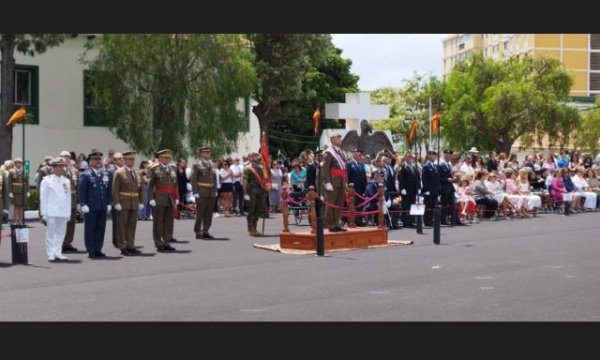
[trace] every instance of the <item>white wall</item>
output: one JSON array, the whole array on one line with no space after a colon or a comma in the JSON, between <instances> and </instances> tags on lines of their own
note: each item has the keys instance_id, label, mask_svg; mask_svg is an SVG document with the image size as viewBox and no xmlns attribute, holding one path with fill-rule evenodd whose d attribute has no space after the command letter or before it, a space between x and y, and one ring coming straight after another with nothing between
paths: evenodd
<instances>
[{"instance_id":1,"label":"white wall","mask_svg":"<svg viewBox=\"0 0 600 360\"><path fill-rule=\"evenodd\" d=\"M128 149L126 144L104 127L83 127L83 67L78 60L83 52L86 36L80 36L74 39L68 39L58 47L49 49L46 53L32 57L15 54L16 63L20 65L39 65L39 125L25 125L25 156L31 163L31 171L34 171L46 155L57 156L63 150L74 151L77 155L81 152L88 154L93 147L105 153L110 147L118 151L124 151ZM12 150L13 158L23 156L22 143L23 125L17 124L13 130L13 143ZM33 181L33 174L29 177Z\"/></svg>"}]
</instances>

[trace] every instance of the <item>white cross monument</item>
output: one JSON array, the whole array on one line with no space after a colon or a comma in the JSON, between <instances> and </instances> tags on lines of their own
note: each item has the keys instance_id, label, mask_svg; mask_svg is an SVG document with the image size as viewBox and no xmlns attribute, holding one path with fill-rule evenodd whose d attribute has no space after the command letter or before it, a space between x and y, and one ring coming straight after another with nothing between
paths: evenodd
<instances>
[{"instance_id":1,"label":"white cross monument","mask_svg":"<svg viewBox=\"0 0 600 360\"><path fill-rule=\"evenodd\" d=\"M339 129L324 129L320 141L321 150L326 145L330 146L329 136L331 132L335 131L339 133L344 137L347 132L351 130L356 130L360 136L360 121L364 119L368 120L377 120L389 118L389 105L370 105L370 92L360 92L356 93L345 93L345 103L327 103L325 107L325 113L324 118L335 119L346 119L346 126L345 130ZM391 141L393 143L390 130L383 130Z\"/></svg>"}]
</instances>

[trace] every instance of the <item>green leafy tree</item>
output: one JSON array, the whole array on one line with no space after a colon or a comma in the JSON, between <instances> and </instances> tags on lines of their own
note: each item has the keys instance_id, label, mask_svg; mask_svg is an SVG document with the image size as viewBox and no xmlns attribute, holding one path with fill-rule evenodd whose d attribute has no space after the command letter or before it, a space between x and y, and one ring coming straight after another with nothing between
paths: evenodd
<instances>
[{"instance_id":1,"label":"green leafy tree","mask_svg":"<svg viewBox=\"0 0 600 360\"><path fill-rule=\"evenodd\" d=\"M411 78L405 79L402 87L398 88L394 88L388 87L377 89L372 93L373 102L377 104L386 104L390 105L390 118L373 122L373 128L381 130L387 129L391 131L394 142L401 142L402 145L395 150L408 150L409 146L413 151L416 146L418 152L421 152L424 146L426 152L430 148L429 139L429 103L431 98L432 112L436 110L440 105L442 94L442 83L436 76L426 76L421 74L415 73ZM417 128L411 144L408 143L408 133L412 120L417 120Z\"/></svg>"},{"instance_id":2,"label":"green leafy tree","mask_svg":"<svg viewBox=\"0 0 600 360\"><path fill-rule=\"evenodd\" d=\"M305 74L303 82L303 92L315 95L301 100L285 102L283 106L286 113L290 114L290 116L278 121L271 123L269 134L269 148L272 154L280 153L289 156L295 156L305 149L313 150L317 147L322 129L329 128L337 128L341 127L339 120L324 118L325 103L344 102L345 94L358 91L358 77L350 71L352 61L341 56L342 51L332 44L324 50L326 54L326 61ZM312 116L316 107L320 107L322 116L319 122L317 135L314 134L314 128Z\"/></svg>"},{"instance_id":3,"label":"green leafy tree","mask_svg":"<svg viewBox=\"0 0 600 360\"><path fill-rule=\"evenodd\" d=\"M106 108L111 130L136 151L149 155L162 148L172 149L179 158L196 154L196 148L209 143L216 155L228 153L235 149L239 131L242 129L240 99L249 96L256 80L250 50L242 35L227 34L111 34L98 37L88 46L98 50L98 55L85 61L89 66L94 98L98 105Z\"/></svg>"},{"instance_id":4,"label":"green leafy tree","mask_svg":"<svg viewBox=\"0 0 600 360\"><path fill-rule=\"evenodd\" d=\"M257 81L254 91L253 98L257 103L252 110L258 119L261 131L268 134L270 124L277 122L290 116L291 109L284 106L288 102L314 98L316 94L315 90L304 86L304 81L308 73L314 70L326 61L327 50L331 45L331 36L320 34L251 34L247 36L254 56L254 64L257 76Z\"/></svg>"},{"instance_id":5,"label":"green leafy tree","mask_svg":"<svg viewBox=\"0 0 600 360\"><path fill-rule=\"evenodd\" d=\"M14 57L15 51L32 57L37 54L42 54L49 48L60 45L69 35L64 34L0 34L0 45L1 59L0 80L1 84L0 93L2 94L1 103L0 120L3 124L0 124L0 163L12 158L12 152L13 126L6 126L7 121L14 110L13 102L14 76L16 63Z\"/></svg>"},{"instance_id":6,"label":"green leafy tree","mask_svg":"<svg viewBox=\"0 0 600 360\"><path fill-rule=\"evenodd\" d=\"M563 144L568 143L569 134L579 125L579 117L576 110L568 107L563 101L569 93L572 81L566 69L556 59L526 57L522 59L512 59L508 61L499 61L474 54L473 56L455 66L445 81L441 118L443 137L455 148L464 149L475 146L485 151L492 150L508 153L518 138L524 146L530 146L534 141L541 143L543 137L547 137L551 144Z\"/></svg>"},{"instance_id":7,"label":"green leafy tree","mask_svg":"<svg viewBox=\"0 0 600 360\"><path fill-rule=\"evenodd\" d=\"M594 155L599 151L598 142L600 138L600 97L596 97L596 106L585 111L582 120L580 129L577 130L575 134L575 143L577 147L587 151L591 151Z\"/></svg>"}]
</instances>

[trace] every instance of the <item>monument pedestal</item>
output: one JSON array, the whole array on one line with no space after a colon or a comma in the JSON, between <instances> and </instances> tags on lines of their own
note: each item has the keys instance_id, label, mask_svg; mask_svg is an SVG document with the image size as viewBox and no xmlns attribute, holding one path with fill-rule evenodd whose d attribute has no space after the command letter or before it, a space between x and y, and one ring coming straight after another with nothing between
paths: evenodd
<instances>
[{"instance_id":1,"label":"monument pedestal","mask_svg":"<svg viewBox=\"0 0 600 360\"><path fill-rule=\"evenodd\" d=\"M388 243L388 238L387 229L381 229L377 227L360 227L356 228L349 228L344 232L331 232L325 228L324 233L324 250L360 248L364 248L374 245L384 245ZM316 234L311 234L310 230L298 232L280 232L280 248L285 249L310 250L316 250Z\"/></svg>"}]
</instances>

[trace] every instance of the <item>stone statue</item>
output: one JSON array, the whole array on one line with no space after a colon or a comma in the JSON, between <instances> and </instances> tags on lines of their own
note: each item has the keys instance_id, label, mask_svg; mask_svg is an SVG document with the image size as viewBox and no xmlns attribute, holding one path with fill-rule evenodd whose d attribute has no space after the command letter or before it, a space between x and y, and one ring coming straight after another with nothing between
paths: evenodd
<instances>
[{"instance_id":1,"label":"stone statue","mask_svg":"<svg viewBox=\"0 0 600 360\"><path fill-rule=\"evenodd\" d=\"M387 150L393 153L393 145L386 134L382 131L375 131L374 133L372 127L367 120L363 119L360 123L361 134L359 135L356 130L352 130L348 131L343 139L341 148L346 151L351 151L355 148L361 149L365 155L369 155L373 158L382 150Z\"/></svg>"}]
</instances>

